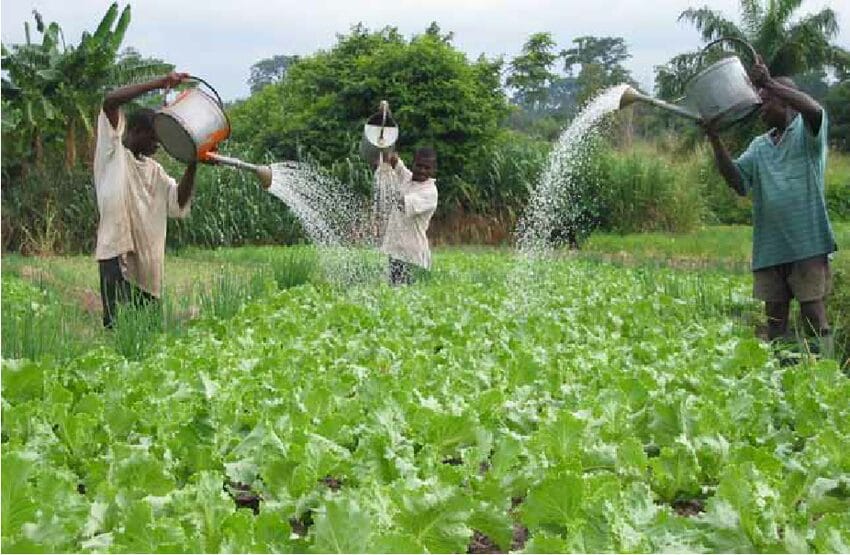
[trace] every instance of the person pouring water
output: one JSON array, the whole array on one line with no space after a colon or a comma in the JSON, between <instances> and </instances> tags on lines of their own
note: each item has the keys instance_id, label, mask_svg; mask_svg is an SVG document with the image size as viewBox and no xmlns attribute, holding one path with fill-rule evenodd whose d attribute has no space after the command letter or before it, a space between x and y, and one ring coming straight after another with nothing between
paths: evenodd
<instances>
[{"instance_id":1,"label":"person pouring water","mask_svg":"<svg viewBox=\"0 0 850 555\"><path fill-rule=\"evenodd\" d=\"M151 157L158 149L158 140L153 126L154 111L143 107L125 117L121 106L153 90L173 88L189 78L189 74L172 72L167 75L144 83L122 87L109 92L104 99L97 123L97 139L94 157L94 182L99 214L95 257L98 262L104 327L113 328L118 304L130 302L136 305L156 304L161 295L164 263L167 217L181 218L188 215L194 190L196 163L189 163L179 184Z\"/></svg>"},{"instance_id":2,"label":"person pouring water","mask_svg":"<svg viewBox=\"0 0 850 555\"><path fill-rule=\"evenodd\" d=\"M770 341L788 337L789 310L792 297L798 301L808 333L818 336L822 355L832 356L832 340L824 303L832 288L829 255L838 249L829 219L824 194L824 178L827 154L827 113L815 100L798 89L789 77L772 77L760 56L752 69L751 78L762 100L760 116L770 130L754 139L740 156L733 160L721 141L714 122L701 122L714 151L717 165L726 182L741 196L750 195L753 203L753 254L754 296L764 302Z\"/></svg>"},{"instance_id":3,"label":"person pouring water","mask_svg":"<svg viewBox=\"0 0 850 555\"><path fill-rule=\"evenodd\" d=\"M431 147L422 147L415 151L412 171L408 169L395 152L389 153L385 161L396 173L396 178L391 185L388 220L380 250L389 256L389 280L392 285L412 284L414 266L430 270L431 258L427 230L438 203L438 194L435 178L437 167L437 154Z\"/></svg>"}]
</instances>

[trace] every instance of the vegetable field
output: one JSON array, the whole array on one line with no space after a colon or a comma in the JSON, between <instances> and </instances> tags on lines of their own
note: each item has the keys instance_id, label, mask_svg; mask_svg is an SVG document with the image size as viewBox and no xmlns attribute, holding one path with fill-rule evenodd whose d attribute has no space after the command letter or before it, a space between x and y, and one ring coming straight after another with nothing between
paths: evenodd
<instances>
[{"instance_id":1,"label":"vegetable field","mask_svg":"<svg viewBox=\"0 0 850 555\"><path fill-rule=\"evenodd\" d=\"M2 546L3 552L532 552L608 551L847 552L850 546L850 383L835 361L803 358L799 365L784 366L751 331L761 309L751 298L747 274L620 266L577 258L538 263L528 272L505 251L438 251L433 275L412 287L395 289L380 285L339 288L316 281L247 300L232 318L200 317L180 336L159 335L150 355L134 362L101 345L63 362L8 360L3 361Z\"/></svg>"}]
</instances>

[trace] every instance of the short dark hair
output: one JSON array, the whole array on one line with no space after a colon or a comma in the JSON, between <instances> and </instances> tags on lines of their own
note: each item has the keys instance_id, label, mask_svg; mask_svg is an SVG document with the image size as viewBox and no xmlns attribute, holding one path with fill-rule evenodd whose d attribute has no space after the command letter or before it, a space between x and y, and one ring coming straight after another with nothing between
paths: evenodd
<instances>
[{"instance_id":1,"label":"short dark hair","mask_svg":"<svg viewBox=\"0 0 850 555\"><path fill-rule=\"evenodd\" d=\"M416 149L415 153L415 157L419 158L419 157L436 161L437 157L436 151L431 147L425 146L427 147L420 147Z\"/></svg>"},{"instance_id":2,"label":"short dark hair","mask_svg":"<svg viewBox=\"0 0 850 555\"><path fill-rule=\"evenodd\" d=\"M148 108L140 108L129 114L127 118L127 130L144 131L153 131L154 127L153 123L154 119L155 111Z\"/></svg>"}]
</instances>

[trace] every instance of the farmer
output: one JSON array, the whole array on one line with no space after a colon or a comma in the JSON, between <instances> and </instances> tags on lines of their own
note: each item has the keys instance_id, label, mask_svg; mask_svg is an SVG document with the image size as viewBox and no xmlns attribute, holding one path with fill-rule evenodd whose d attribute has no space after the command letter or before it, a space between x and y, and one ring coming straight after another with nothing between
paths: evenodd
<instances>
[{"instance_id":1,"label":"farmer","mask_svg":"<svg viewBox=\"0 0 850 555\"><path fill-rule=\"evenodd\" d=\"M702 123L714 151L719 170L729 185L741 196L751 194L753 205L753 248L754 296L765 302L769 340L788 338L790 300L796 297L808 333L820 337L820 354L832 356L832 340L824 302L831 289L829 256L837 247L828 216L824 195L824 177L827 153L827 113L814 99L799 90L790 78L771 76L763 61L759 58L753 68L752 81L758 88L762 102L760 117L770 130L754 139L743 153L734 161L721 142L713 122Z\"/></svg>"},{"instance_id":2,"label":"farmer","mask_svg":"<svg viewBox=\"0 0 850 555\"><path fill-rule=\"evenodd\" d=\"M435 179L437 164L436 152L431 148L418 148L414 155L413 171L408 170L395 152L391 154L387 162L395 170L397 178L391 193L391 203L389 216L381 250L389 256L389 280L392 285L411 284L413 280L413 266L430 269L431 261L429 242L426 234L432 216L437 206L438 196Z\"/></svg>"},{"instance_id":3,"label":"farmer","mask_svg":"<svg viewBox=\"0 0 850 555\"><path fill-rule=\"evenodd\" d=\"M98 119L97 139L94 158L94 181L100 219L97 234L96 257L99 267L101 296L103 308L103 324L107 329L113 327L118 303L132 302L136 306L158 304L162 285L167 217L183 217L188 214L193 193L196 163L189 164L179 184L151 157L159 146L154 130L152 109L141 108L126 117L120 106L152 90L175 87L186 79L189 74L172 72L165 76L145 83L127 86L111 91L106 95Z\"/></svg>"}]
</instances>

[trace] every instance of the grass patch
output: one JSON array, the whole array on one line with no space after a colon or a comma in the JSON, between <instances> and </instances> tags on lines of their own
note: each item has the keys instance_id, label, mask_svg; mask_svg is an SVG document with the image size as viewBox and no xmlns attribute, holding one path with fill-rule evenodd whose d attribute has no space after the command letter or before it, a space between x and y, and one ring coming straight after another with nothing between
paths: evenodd
<instances>
[{"instance_id":1,"label":"grass patch","mask_svg":"<svg viewBox=\"0 0 850 555\"><path fill-rule=\"evenodd\" d=\"M317 278L317 253L313 247L249 247L236 249L206 250L187 250L178 255L167 255L164 291L161 302L153 307L137 308L130 306L119 306L113 331L103 331L97 264L89 256L27 257L14 254L4 255L2 271L3 298L2 357L38 359L48 357L64 361L97 346L109 346L128 359L137 360L146 357L161 336L180 336L199 317L226 319L236 314L244 304L267 293L276 286L282 289L307 283Z\"/></svg>"}]
</instances>

